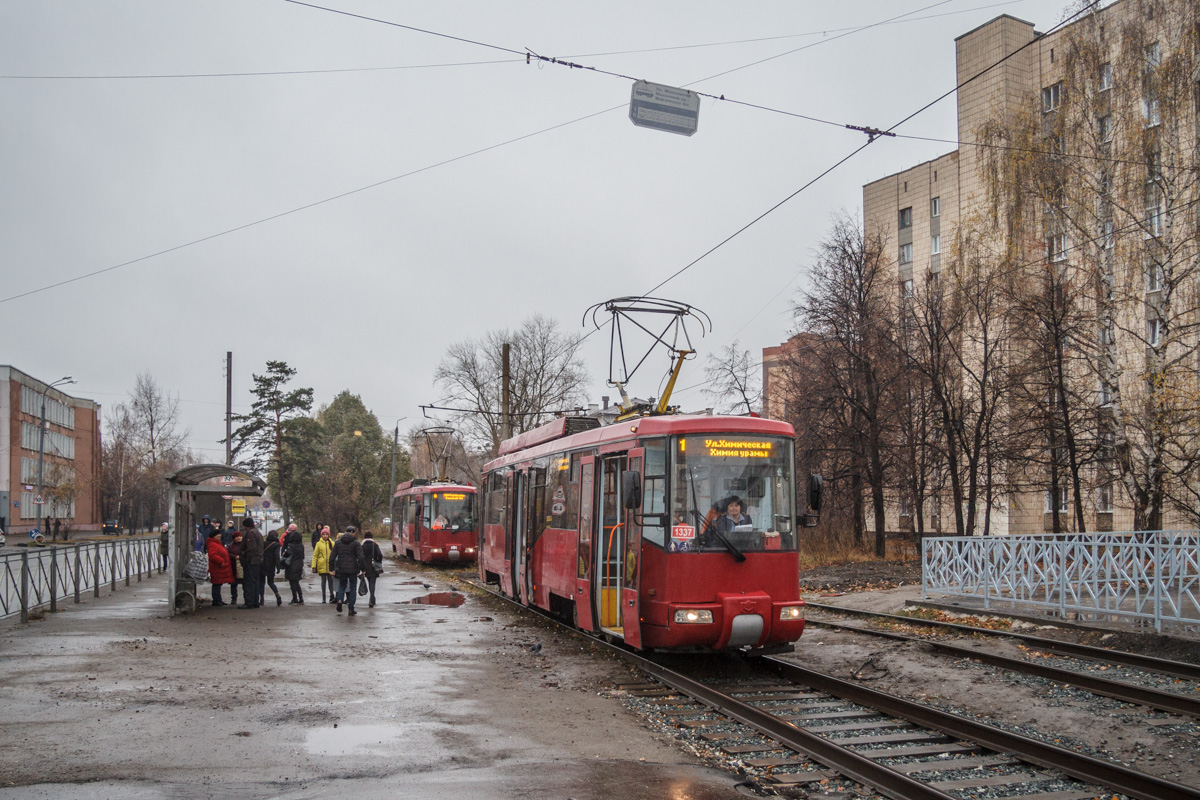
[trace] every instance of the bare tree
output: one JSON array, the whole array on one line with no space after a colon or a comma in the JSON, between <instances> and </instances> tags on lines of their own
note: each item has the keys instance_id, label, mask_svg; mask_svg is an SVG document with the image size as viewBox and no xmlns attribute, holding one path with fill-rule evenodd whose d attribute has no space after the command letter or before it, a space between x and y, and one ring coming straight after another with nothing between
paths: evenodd
<instances>
[{"instance_id":1,"label":"bare tree","mask_svg":"<svg viewBox=\"0 0 1200 800\"><path fill-rule=\"evenodd\" d=\"M454 425L471 444L494 455L499 449L504 423L501 413L502 375L502 348L505 343L510 343L510 411L513 433L519 433L534 428L552 418L555 411L576 406L583 401L587 374L578 352L582 336L563 333L556 321L540 314L524 320L518 329L490 331L478 340L466 340L451 345L435 372L435 380L449 401L465 410L452 418Z\"/></svg>"},{"instance_id":2,"label":"bare tree","mask_svg":"<svg viewBox=\"0 0 1200 800\"><path fill-rule=\"evenodd\" d=\"M856 221L844 216L837 218L820 247L811 275L812 288L804 292L795 310L798 327L813 336L801 337L796 358L816 368L803 374L810 387L789 397L797 416L809 416L823 421L826 451L844 450L848 456L840 460L847 469L850 486L849 501L854 504L854 534L856 543L862 540L864 525L862 507L864 491L869 492L874 515L874 550L881 558L885 553L885 496L892 438L892 392L901 374L894 344L898 287L891 275L884 251L885 236L879 231L865 233Z\"/></svg>"},{"instance_id":3,"label":"bare tree","mask_svg":"<svg viewBox=\"0 0 1200 800\"><path fill-rule=\"evenodd\" d=\"M742 350L737 340L721 348L720 354L709 354L706 359L705 374L708 383L702 392L717 403L717 407L722 413L735 414L751 414L762 409L762 387L758 361L752 359L749 350Z\"/></svg>"}]
</instances>

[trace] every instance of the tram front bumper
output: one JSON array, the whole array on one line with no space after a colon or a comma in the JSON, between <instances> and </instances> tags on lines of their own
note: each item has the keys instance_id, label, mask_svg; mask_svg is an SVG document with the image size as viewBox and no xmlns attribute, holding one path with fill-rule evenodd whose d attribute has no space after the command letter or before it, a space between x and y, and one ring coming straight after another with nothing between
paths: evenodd
<instances>
[{"instance_id":1,"label":"tram front bumper","mask_svg":"<svg viewBox=\"0 0 1200 800\"><path fill-rule=\"evenodd\" d=\"M764 592L742 593L718 593L716 603L670 603L666 621L669 632L663 639L661 646L697 646L719 650L744 647L756 647L792 642L799 638L804 628L803 600L777 602Z\"/></svg>"}]
</instances>

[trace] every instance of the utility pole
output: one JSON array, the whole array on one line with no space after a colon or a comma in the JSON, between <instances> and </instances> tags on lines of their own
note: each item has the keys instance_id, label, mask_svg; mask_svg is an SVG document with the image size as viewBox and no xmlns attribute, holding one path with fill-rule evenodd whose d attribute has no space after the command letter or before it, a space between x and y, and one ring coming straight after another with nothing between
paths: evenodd
<instances>
[{"instance_id":1,"label":"utility pole","mask_svg":"<svg viewBox=\"0 0 1200 800\"><path fill-rule=\"evenodd\" d=\"M39 433L38 471L37 492L35 496L37 510L35 521L35 527L41 524L43 513L43 480L44 446L46 427L46 402L48 390L56 386L75 383L72 377L66 376L46 386L41 393L41 419ZM45 531L44 535L50 535L50 531Z\"/></svg>"},{"instance_id":2,"label":"utility pole","mask_svg":"<svg viewBox=\"0 0 1200 800\"><path fill-rule=\"evenodd\" d=\"M389 487L389 519L393 519L394 505L394 497L396 484L395 481L395 474L398 445L398 441L399 421L397 421L394 434L394 440Z\"/></svg>"},{"instance_id":3,"label":"utility pole","mask_svg":"<svg viewBox=\"0 0 1200 800\"><path fill-rule=\"evenodd\" d=\"M502 347L502 440L512 438L512 424L510 410L510 344L505 342Z\"/></svg>"},{"instance_id":4,"label":"utility pole","mask_svg":"<svg viewBox=\"0 0 1200 800\"><path fill-rule=\"evenodd\" d=\"M225 463L227 467L232 465L231 423L232 421L232 351L227 351L226 368L227 387L226 398L226 458Z\"/></svg>"}]
</instances>

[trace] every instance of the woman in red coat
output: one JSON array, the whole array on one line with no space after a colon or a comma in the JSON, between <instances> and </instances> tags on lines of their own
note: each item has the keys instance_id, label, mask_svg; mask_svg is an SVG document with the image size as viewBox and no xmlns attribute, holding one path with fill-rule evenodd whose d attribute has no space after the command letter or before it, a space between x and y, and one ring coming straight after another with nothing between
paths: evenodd
<instances>
[{"instance_id":1,"label":"woman in red coat","mask_svg":"<svg viewBox=\"0 0 1200 800\"><path fill-rule=\"evenodd\" d=\"M215 531L209 537L206 544L209 566L209 574L212 585L212 607L229 605L221 600L221 585L232 584L234 579L230 557L226 549L221 542L220 531Z\"/></svg>"}]
</instances>

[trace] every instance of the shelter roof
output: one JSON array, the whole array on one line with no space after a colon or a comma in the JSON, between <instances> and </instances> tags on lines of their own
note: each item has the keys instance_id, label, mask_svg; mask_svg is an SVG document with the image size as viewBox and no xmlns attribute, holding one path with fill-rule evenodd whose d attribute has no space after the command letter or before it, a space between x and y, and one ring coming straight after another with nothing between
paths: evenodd
<instances>
[{"instance_id":1,"label":"shelter roof","mask_svg":"<svg viewBox=\"0 0 1200 800\"><path fill-rule=\"evenodd\" d=\"M239 468L222 464L198 464L184 467L166 476L174 490L207 490L228 495L249 496L261 496L267 488L264 479ZM250 481L250 486L200 486L205 481L222 477L232 477Z\"/></svg>"}]
</instances>

